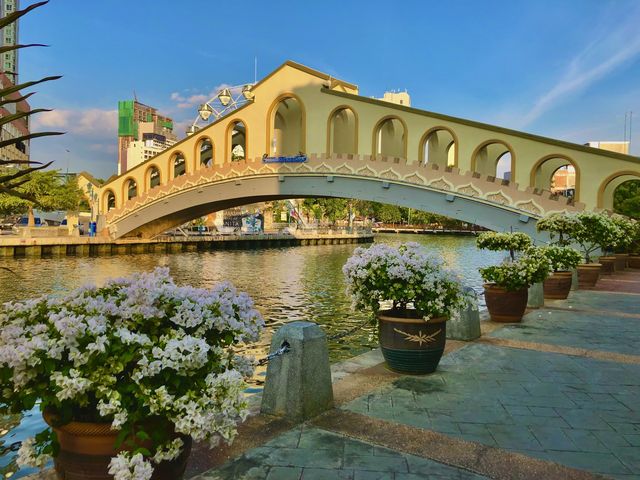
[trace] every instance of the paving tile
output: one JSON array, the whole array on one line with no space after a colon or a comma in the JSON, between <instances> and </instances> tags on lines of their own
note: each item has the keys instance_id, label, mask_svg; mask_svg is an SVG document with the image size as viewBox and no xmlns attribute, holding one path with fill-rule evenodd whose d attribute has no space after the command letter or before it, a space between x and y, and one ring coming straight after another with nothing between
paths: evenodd
<instances>
[{"instance_id":1,"label":"paving tile","mask_svg":"<svg viewBox=\"0 0 640 480\"><path fill-rule=\"evenodd\" d=\"M394 473L388 472L383 472L361 471L355 471L354 480L395 480L395 476Z\"/></svg>"},{"instance_id":2,"label":"paving tile","mask_svg":"<svg viewBox=\"0 0 640 480\"><path fill-rule=\"evenodd\" d=\"M532 426L528 428L535 437L544 450L562 450L573 451L577 450L576 446L569 436L566 435L562 429L558 427L538 426Z\"/></svg>"},{"instance_id":3,"label":"paving tile","mask_svg":"<svg viewBox=\"0 0 640 480\"><path fill-rule=\"evenodd\" d=\"M500 448L513 449L521 449L537 451L544 450L544 449L535 437L526 426L512 425L514 426L491 425L493 426L488 426L488 429Z\"/></svg>"},{"instance_id":4,"label":"paving tile","mask_svg":"<svg viewBox=\"0 0 640 480\"><path fill-rule=\"evenodd\" d=\"M572 452L560 451L554 453L552 457L558 462L574 468L581 469L603 474L630 474L634 473L621 462L615 455L611 454L588 452Z\"/></svg>"},{"instance_id":5,"label":"paving tile","mask_svg":"<svg viewBox=\"0 0 640 480\"><path fill-rule=\"evenodd\" d=\"M387 456L367 456L345 455L343 467L347 469L364 470L383 472L408 472L407 462L404 456L391 457Z\"/></svg>"},{"instance_id":6,"label":"paving tile","mask_svg":"<svg viewBox=\"0 0 640 480\"><path fill-rule=\"evenodd\" d=\"M302 475L301 480L354 480L354 471L352 470L335 469L313 468L304 468Z\"/></svg>"},{"instance_id":7,"label":"paving tile","mask_svg":"<svg viewBox=\"0 0 640 480\"><path fill-rule=\"evenodd\" d=\"M268 474L266 478L268 480L300 480L302 473L302 468L294 467L271 467Z\"/></svg>"}]
</instances>

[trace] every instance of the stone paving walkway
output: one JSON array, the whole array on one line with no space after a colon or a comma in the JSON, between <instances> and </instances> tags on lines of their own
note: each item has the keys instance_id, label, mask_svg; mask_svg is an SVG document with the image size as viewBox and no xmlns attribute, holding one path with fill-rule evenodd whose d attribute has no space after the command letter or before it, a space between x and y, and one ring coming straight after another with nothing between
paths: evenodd
<instances>
[{"instance_id":1,"label":"stone paving walkway","mask_svg":"<svg viewBox=\"0 0 640 480\"><path fill-rule=\"evenodd\" d=\"M640 295L632 293L607 293L600 291L575 291L567 301L548 301L544 309L530 311L521 324L500 325L478 341L465 344L450 342L454 350L444 356L436 373L422 377L402 376L384 372L381 366L364 370L356 380L344 377L343 384L358 384L353 395L336 395L340 407L302 426L279 429L268 439L243 451L234 450L242 455L194 478L194 480L261 479L276 480L343 479L478 479L482 478L591 479L595 478L640 479ZM640 271L628 271L619 277L629 286L640 282ZM619 285L617 275L608 278L605 285Z\"/></svg>"}]
</instances>

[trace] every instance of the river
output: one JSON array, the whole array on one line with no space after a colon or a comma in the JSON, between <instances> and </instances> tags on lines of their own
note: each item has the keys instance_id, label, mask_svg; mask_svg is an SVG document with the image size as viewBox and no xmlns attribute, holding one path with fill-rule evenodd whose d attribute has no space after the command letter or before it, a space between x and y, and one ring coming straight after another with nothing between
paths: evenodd
<instances>
[{"instance_id":1,"label":"river","mask_svg":"<svg viewBox=\"0 0 640 480\"><path fill-rule=\"evenodd\" d=\"M365 314L350 310L350 300L345 293L342 266L358 245L348 244L244 250L231 250L204 252L165 254L143 254L100 257L63 257L44 259L0 259L0 265L10 268L16 274L0 269L0 303L13 300L22 300L40 295L59 294L86 284L102 284L107 278L127 276L135 272L152 270L155 266L168 266L176 283L208 288L223 280L231 281L238 289L248 292L265 319L267 327L260 341L248 349L249 353L259 358L267 352L272 331L288 321L307 320L321 324L329 337L350 330L366 321ZM392 244L415 241L442 256L448 266L459 273L465 284L480 292L482 283L477 268L500 261L501 254L476 250L474 237L441 235L378 234L374 241ZM377 347L377 338L374 325L366 324L352 334L329 343L331 362L343 360ZM42 426L39 415L34 413L25 417L16 428L16 419L0 420L0 445L7 445L39 430ZM0 478L15 469L10 454L0 459ZM260 391L265 368L258 370L248 393ZM28 472L20 471L11 478L19 478Z\"/></svg>"}]
</instances>

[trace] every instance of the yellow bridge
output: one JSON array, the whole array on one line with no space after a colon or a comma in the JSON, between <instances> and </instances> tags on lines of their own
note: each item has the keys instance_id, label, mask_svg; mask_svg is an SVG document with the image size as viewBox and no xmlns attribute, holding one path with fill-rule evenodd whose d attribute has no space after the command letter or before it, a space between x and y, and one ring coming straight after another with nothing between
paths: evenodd
<instances>
[{"instance_id":1,"label":"yellow bridge","mask_svg":"<svg viewBox=\"0 0 640 480\"><path fill-rule=\"evenodd\" d=\"M615 188L629 179L640 179L640 158L575 144L360 96L357 86L293 62L287 62L252 87L253 100L213 122L168 149L101 186L98 191L99 229L110 237L135 236L148 238L207 213L253 202L302 197L345 197L391 203L441 214L496 230L516 229L535 235L535 221L548 212L611 209ZM572 200L550 193L551 178L560 167L572 165L576 173L576 191ZM303 163L265 163L262 158L295 155L304 151L308 159ZM497 161L509 153L511 181L496 178Z\"/></svg>"}]
</instances>

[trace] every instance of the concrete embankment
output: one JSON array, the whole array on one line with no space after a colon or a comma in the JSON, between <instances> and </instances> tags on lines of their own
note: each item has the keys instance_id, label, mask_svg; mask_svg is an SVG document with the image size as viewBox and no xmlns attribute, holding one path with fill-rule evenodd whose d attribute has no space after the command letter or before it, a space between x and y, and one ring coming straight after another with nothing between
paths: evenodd
<instances>
[{"instance_id":1,"label":"concrete embankment","mask_svg":"<svg viewBox=\"0 0 640 480\"><path fill-rule=\"evenodd\" d=\"M213 250L269 248L292 246L327 245L362 243L373 242L373 234L369 232L337 233L325 233L285 234L280 233L228 235L214 235L181 237L175 236L165 236L152 239L124 239L113 241L98 237L72 237L26 238L10 236L0 237L0 257L18 258L27 257L39 258L57 256L102 256L122 254L151 253L174 253Z\"/></svg>"}]
</instances>

